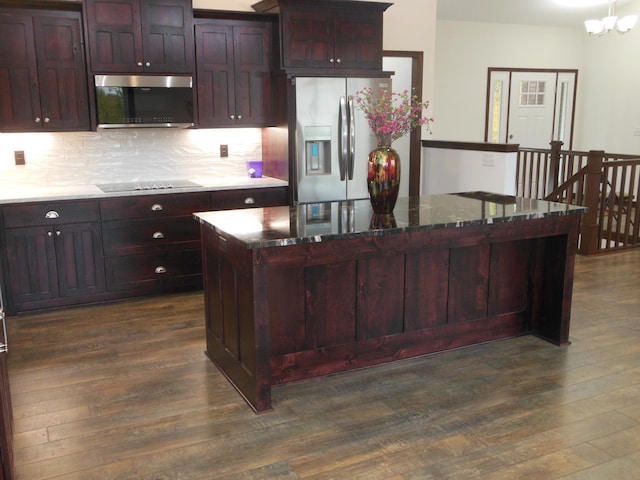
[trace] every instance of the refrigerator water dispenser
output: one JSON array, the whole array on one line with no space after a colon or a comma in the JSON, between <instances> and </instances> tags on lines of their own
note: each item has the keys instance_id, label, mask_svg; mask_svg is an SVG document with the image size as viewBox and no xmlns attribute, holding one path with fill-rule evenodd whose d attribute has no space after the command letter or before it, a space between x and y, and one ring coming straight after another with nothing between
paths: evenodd
<instances>
[{"instance_id":1,"label":"refrigerator water dispenser","mask_svg":"<svg viewBox=\"0 0 640 480\"><path fill-rule=\"evenodd\" d=\"M331 173L331 126L309 126L304 128L305 156L305 171L306 175L323 175Z\"/></svg>"}]
</instances>

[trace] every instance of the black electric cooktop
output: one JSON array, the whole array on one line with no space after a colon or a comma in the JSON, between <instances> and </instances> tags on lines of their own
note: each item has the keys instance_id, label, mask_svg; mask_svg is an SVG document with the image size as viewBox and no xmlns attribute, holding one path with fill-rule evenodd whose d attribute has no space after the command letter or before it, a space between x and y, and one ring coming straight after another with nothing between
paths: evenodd
<instances>
[{"instance_id":1,"label":"black electric cooktop","mask_svg":"<svg viewBox=\"0 0 640 480\"><path fill-rule=\"evenodd\" d=\"M160 180L148 182L143 181L103 184L98 184L97 187L101 189L104 193L131 192L139 191L162 190L196 187L202 187L198 184L189 180Z\"/></svg>"}]
</instances>

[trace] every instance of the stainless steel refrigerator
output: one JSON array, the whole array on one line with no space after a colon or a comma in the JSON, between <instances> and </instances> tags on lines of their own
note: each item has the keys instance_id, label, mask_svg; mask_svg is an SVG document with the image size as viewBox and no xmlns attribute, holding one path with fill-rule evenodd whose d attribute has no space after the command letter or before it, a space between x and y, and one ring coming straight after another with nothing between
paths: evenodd
<instances>
[{"instance_id":1,"label":"stainless steel refrigerator","mask_svg":"<svg viewBox=\"0 0 640 480\"><path fill-rule=\"evenodd\" d=\"M296 113L295 152L296 150L294 196L297 203L305 203L368 198L366 178L367 174L367 159L369 152L376 147L376 139L367 122L363 112L357 107L356 93L366 87L391 89L391 82L389 78L295 77Z\"/></svg>"}]
</instances>

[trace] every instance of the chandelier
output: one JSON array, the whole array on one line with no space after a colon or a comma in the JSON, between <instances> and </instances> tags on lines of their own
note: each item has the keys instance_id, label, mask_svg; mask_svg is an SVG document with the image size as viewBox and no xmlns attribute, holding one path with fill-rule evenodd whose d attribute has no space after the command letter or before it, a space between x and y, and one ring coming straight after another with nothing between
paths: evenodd
<instances>
[{"instance_id":1,"label":"chandelier","mask_svg":"<svg viewBox=\"0 0 640 480\"><path fill-rule=\"evenodd\" d=\"M608 15L601 20L588 20L584 22L587 32L592 35L602 35L607 33L614 29L621 33L626 33L634 27L637 21L638 17L637 15L628 15L621 18L618 18L615 13L615 0L609 0Z\"/></svg>"}]
</instances>

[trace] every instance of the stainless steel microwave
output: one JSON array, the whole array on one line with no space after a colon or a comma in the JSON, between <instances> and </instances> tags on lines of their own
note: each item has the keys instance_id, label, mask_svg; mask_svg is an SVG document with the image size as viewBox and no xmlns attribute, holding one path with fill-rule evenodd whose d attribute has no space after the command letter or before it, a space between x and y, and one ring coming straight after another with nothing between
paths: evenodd
<instances>
[{"instance_id":1,"label":"stainless steel microwave","mask_svg":"<svg viewBox=\"0 0 640 480\"><path fill-rule=\"evenodd\" d=\"M194 125L194 118L192 77L188 76L114 75L95 75L95 84L97 119L97 128L163 127L187 128Z\"/></svg>"}]
</instances>

